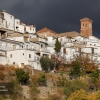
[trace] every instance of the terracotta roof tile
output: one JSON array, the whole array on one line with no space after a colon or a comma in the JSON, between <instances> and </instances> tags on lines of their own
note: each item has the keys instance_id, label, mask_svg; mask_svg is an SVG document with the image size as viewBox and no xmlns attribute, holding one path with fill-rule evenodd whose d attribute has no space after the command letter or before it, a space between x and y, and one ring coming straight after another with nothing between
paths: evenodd
<instances>
[{"instance_id":1,"label":"terracotta roof tile","mask_svg":"<svg viewBox=\"0 0 100 100\"><path fill-rule=\"evenodd\" d=\"M62 36L71 37L81 36L81 34L77 33L79 32L73 31L71 32L60 33L58 36Z\"/></svg>"},{"instance_id":2,"label":"terracotta roof tile","mask_svg":"<svg viewBox=\"0 0 100 100\"><path fill-rule=\"evenodd\" d=\"M86 17L87 18L84 18L80 20L82 22L87 21L94 22L92 20Z\"/></svg>"},{"instance_id":3,"label":"terracotta roof tile","mask_svg":"<svg viewBox=\"0 0 100 100\"><path fill-rule=\"evenodd\" d=\"M56 34L58 33L51 30L50 29L45 27L46 28L40 29L42 30L37 31L37 33L48 32L49 31L51 33Z\"/></svg>"}]
</instances>

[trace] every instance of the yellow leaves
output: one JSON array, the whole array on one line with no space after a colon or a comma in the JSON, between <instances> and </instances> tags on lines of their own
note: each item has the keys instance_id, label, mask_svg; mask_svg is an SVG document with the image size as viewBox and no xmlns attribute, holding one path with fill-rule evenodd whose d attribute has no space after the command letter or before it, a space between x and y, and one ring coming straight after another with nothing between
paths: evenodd
<instances>
[{"instance_id":1,"label":"yellow leaves","mask_svg":"<svg viewBox=\"0 0 100 100\"><path fill-rule=\"evenodd\" d=\"M69 98L67 99L70 100L86 100L87 98L87 96L85 90L81 89L82 90L78 90L71 94Z\"/></svg>"},{"instance_id":2,"label":"yellow leaves","mask_svg":"<svg viewBox=\"0 0 100 100\"><path fill-rule=\"evenodd\" d=\"M96 92L96 100L100 100L100 90Z\"/></svg>"},{"instance_id":3,"label":"yellow leaves","mask_svg":"<svg viewBox=\"0 0 100 100\"><path fill-rule=\"evenodd\" d=\"M96 100L96 95L93 91L93 93L91 93L87 96L87 100Z\"/></svg>"},{"instance_id":4,"label":"yellow leaves","mask_svg":"<svg viewBox=\"0 0 100 100\"><path fill-rule=\"evenodd\" d=\"M80 90L78 90L73 93L69 96L68 100L100 100L100 91L89 93L90 94L86 93L86 91L82 89Z\"/></svg>"}]
</instances>

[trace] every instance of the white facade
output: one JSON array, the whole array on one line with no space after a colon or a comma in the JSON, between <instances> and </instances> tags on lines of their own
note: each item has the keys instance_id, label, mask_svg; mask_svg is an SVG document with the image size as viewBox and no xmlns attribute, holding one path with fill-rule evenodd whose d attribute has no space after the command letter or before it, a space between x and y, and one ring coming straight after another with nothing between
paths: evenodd
<instances>
[{"instance_id":1,"label":"white facade","mask_svg":"<svg viewBox=\"0 0 100 100\"><path fill-rule=\"evenodd\" d=\"M10 30L14 30L14 16L9 14L4 11L3 12L2 10L1 15L3 15L2 26L0 27L5 28ZM1 19L0 18L0 20L1 20Z\"/></svg>"},{"instance_id":2,"label":"white facade","mask_svg":"<svg viewBox=\"0 0 100 100\"><path fill-rule=\"evenodd\" d=\"M39 37L37 37L36 31L36 27L32 25L26 24L21 22L20 19L17 19L13 16L9 14L4 11L0 12L0 34L4 35L8 35L3 33L11 32L8 34L13 34L16 36L7 36L7 38L3 39L0 36L0 64L4 64L3 65L7 64L12 65L12 64L17 66L19 67L23 67L26 65L30 65L36 69L42 70L41 69L40 61L40 57L44 56L48 56L50 59L52 54L55 54L55 49L54 51L56 38L55 38L52 36L45 36L45 38ZM61 43L61 49L59 55L66 59L66 60L68 63L72 61L75 57L77 55L81 52L85 54L93 54L90 57L94 59L97 58L97 62L100 62L100 39L97 38L93 36L91 36L87 38L79 35L80 36L69 37L69 38L66 36L62 36L58 37L58 39ZM3 29L5 30L2 30ZM47 33L48 35L48 32ZM42 34L41 35L42 37Z\"/></svg>"},{"instance_id":3,"label":"white facade","mask_svg":"<svg viewBox=\"0 0 100 100\"><path fill-rule=\"evenodd\" d=\"M16 31L22 33L28 33L26 32L30 33L34 33L32 34L36 33L36 27L35 27L32 25L26 25L26 24L21 22L19 19L15 19L13 15L9 14L5 11L3 10L4 11L0 12L0 28L4 28L9 30Z\"/></svg>"},{"instance_id":4,"label":"white facade","mask_svg":"<svg viewBox=\"0 0 100 100\"><path fill-rule=\"evenodd\" d=\"M7 52L7 62L9 65L13 65L13 64L19 67L24 67L26 65L30 65L36 69L42 70L41 69L39 62L39 57L33 52L35 51L29 50L13 50L15 51L11 51Z\"/></svg>"},{"instance_id":5,"label":"white facade","mask_svg":"<svg viewBox=\"0 0 100 100\"><path fill-rule=\"evenodd\" d=\"M6 65L7 61L6 60L6 51L5 50L1 50L0 48L0 64Z\"/></svg>"}]
</instances>

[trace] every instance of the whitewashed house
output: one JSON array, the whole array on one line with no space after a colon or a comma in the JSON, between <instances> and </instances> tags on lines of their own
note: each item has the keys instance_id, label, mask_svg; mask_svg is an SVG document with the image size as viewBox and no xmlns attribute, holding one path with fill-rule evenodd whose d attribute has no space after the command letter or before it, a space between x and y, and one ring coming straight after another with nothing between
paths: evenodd
<instances>
[{"instance_id":1,"label":"whitewashed house","mask_svg":"<svg viewBox=\"0 0 100 100\"><path fill-rule=\"evenodd\" d=\"M17 66L18 67L22 67L22 69L25 65L29 65L35 68L36 69L42 70L41 69L41 67L39 63L39 57L35 54L33 50L27 50L19 49L21 50L8 51L7 54L8 59L6 60L8 60L8 64L10 65L14 65L13 64Z\"/></svg>"}]
</instances>

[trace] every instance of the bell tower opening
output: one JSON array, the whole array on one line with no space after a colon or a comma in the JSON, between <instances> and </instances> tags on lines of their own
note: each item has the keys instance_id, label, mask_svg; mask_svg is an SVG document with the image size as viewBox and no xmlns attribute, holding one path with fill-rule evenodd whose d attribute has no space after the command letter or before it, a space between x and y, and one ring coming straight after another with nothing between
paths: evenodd
<instances>
[{"instance_id":1,"label":"bell tower opening","mask_svg":"<svg viewBox=\"0 0 100 100\"><path fill-rule=\"evenodd\" d=\"M81 35L87 37L92 36L92 25L93 21L91 19L87 18L84 18L80 20L81 24L81 28L80 31Z\"/></svg>"}]
</instances>

